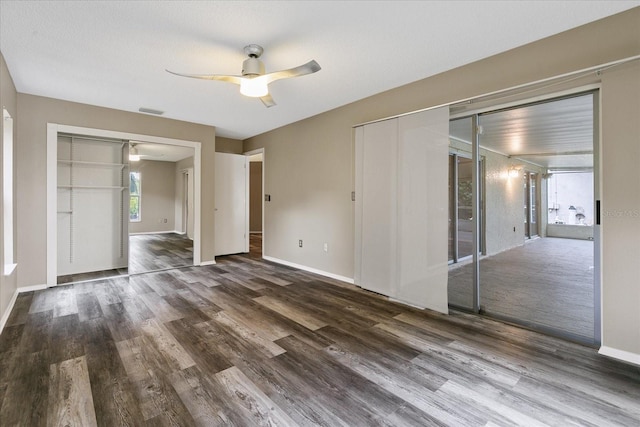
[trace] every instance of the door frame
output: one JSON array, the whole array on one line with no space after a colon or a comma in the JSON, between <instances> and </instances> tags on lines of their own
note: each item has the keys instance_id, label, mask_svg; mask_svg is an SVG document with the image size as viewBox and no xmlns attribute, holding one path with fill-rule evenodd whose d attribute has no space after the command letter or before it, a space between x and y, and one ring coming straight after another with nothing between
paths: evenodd
<instances>
[{"instance_id":1,"label":"door frame","mask_svg":"<svg viewBox=\"0 0 640 427\"><path fill-rule=\"evenodd\" d=\"M262 154L262 190L261 188L262 195L261 199L262 209L262 255L263 259L266 256L265 251L265 243L267 234L265 227L265 188L266 166L266 159L265 148L261 148L252 150L243 153L243 155L248 156L252 156L258 154ZM247 204L249 209L250 209L249 204Z\"/></svg>"},{"instance_id":2,"label":"door frame","mask_svg":"<svg viewBox=\"0 0 640 427\"><path fill-rule=\"evenodd\" d=\"M536 96L529 97L523 96L508 102L488 104L480 108L466 110L450 114L450 120L472 117L473 123L473 136L472 150L474 162L474 169L473 176L477 182L481 182L482 176L478 166L478 161L480 157L480 136L482 129L478 121L482 114L503 109L512 108L537 103L563 99L568 97L585 95L591 93L593 97L593 163L594 185L594 212L599 219L599 204L602 199L601 176L601 153L602 141L600 124L602 120L600 106L602 102L602 91L600 83L596 83L553 92L549 92ZM602 255L602 236L603 232L599 220L595 220L593 225L594 233L594 275L593 279L594 301L594 328L593 341L590 345L597 347L601 346L602 336ZM474 224L474 241L473 278L473 307L472 312L480 313L480 281L479 256L475 253L481 249L481 243L475 235L480 234L478 228L481 224ZM481 209L480 198L481 189L475 183L473 194L474 206L473 210L474 218L478 217L477 212ZM537 183L538 201L541 202L541 174L538 173ZM538 225L538 235L541 235L541 216L539 203L537 215ZM473 99L480 103L484 95ZM454 307L466 311L465 307ZM449 104L450 109L457 104ZM565 338L562 334L557 334Z\"/></svg>"},{"instance_id":3,"label":"door frame","mask_svg":"<svg viewBox=\"0 0 640 427\"><path fill-rule=\"evenodd\" d=\"M182 209L180 232L189 237L189 233L188 233L190 221L189 220L189 186L193 187L194 171L193 166L180 170L182 179L181 185L182 189L181 206L181 211ZM195 195L192 193L192 197L195 202ZM194 194L196 189L191 189ZM193 213L195 214L195 210L192 206Z\"/></svg>"},{"instance_id":4,"label":"door frame","mask_svg":"<svg viewBox=\"0 0 640 427\"><path fill-rule=\"evenodd\" d=\"M144 141L159 144L194 148L194 232L193 265L201 265L201 248L200 244L201 236L200 194L201 184L201 142L147 135L93 128L73 126L54 123L47 123L47 252L47 286L57 286L57 147L58 133L66 133L108 138Z\"/></svg>"}]
</instances>

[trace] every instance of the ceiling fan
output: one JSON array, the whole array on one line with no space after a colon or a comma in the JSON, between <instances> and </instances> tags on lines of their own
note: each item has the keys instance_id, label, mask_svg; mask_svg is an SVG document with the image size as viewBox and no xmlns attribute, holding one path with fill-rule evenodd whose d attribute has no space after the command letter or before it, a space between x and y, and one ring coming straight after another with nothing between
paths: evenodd
<instances>
[{"instance_id":1,"label":"ceiling fan","mask_svg":"<svg viewBox=\"0 0 640 427\"><path fill-rule=\"evenodd\" d=\"M240 91L243 95L251 97L259 97L266 107L271 107L276 105L268 90L268 84L281 79L296 77L317 72L321 69L320 65L314 60L293 68L269 73L265 74L265 68L263 62L259 59L264 50L261 46L255 44L251 44L244 47L244 51L248 58L243 63L241 75L206 75L184 74L173 72L167 69L166 71L172 74L180 76L194 78L210 80L218 80L232 83L240 86Z\"/></svg>"}]
</instances>

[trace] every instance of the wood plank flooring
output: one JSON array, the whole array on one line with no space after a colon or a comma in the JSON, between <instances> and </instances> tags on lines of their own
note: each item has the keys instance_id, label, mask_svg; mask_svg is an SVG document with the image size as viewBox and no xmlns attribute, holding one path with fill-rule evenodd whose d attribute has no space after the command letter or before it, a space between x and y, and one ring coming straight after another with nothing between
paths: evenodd
<instances>
[{"instance_id":1,"label":"wood plank flooring","mask_svg":"<svg viewBox=\"0 0 640 427\"><path fill-rule=\"evenodd\" d=\"M556 238L540 238L513 249L480 260L480 296L481 308L488 314L521 321L526 325L563 334L584 343L593 344L594 332L594 276L593 241ZM472 307L472 264L459 266L455 265L450 266L448 293L450 303L462 307Z\"/></svg>"},{"instance_id":2,"label":"wood plank flooring","mask_svg":"<svg viewBox=\"0 0 640 427\"><path fill-rule=\"evenodd\" d=\"M124 268L100 271L80 273L58 276L57 283L63 284L116 277L131 274L137 274L173 268L189 266L193 265L193 242L186 235L175 233L161 233L157 234L129 235L129 268Z\"/></svg>"},{"instance_id":3,"label":"wood plank flooring","mask_svg":"<svg viewBox=\"0 0 640 427\"><path fill-rule=\"evenodd\" d=\"M135 274L175 267L189 266L193 266L193 241L183 234L171 233L164 233L162 234L142 234L129 236L129 274Z\"/></svg>"},{"instance_id":4,"label":"wood plank flooring","mask_svg":"<svg viewBox=\"0 0 640 427\"><path fill-rule=\"evenodd\" d=\"M640 368L600 356L592 349L480 317L457 313L446 316L389 302L385 298L330 279L267 262L249 255L222 256L214 266L186 268L70 285L20 295L0 339L0 426L37 426L54 425L87 426L229 425L336 426L515 426L635 426L640 425Z\"/></svg>"}]
</instances>

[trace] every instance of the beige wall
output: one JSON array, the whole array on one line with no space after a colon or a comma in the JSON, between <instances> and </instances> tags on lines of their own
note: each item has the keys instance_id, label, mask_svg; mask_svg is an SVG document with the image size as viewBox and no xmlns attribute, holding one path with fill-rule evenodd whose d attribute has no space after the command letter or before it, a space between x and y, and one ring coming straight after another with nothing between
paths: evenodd
<instances>
[{"instance_id":1,"label":"beige wall","mask_svg":"<svg viewBox=\"0 0 640 427\"><path fill-rule=\"evenodd\" d=\"M47 123L52 123L156 136L202 142L202 162L201 215L202 224L201 255L202 261L212 260L214 256L213 240L214 230L213 218L214 208L213 182L214 178L215 128L206 126L135 113L127 112L18 93L18 113L22 119L18 122L17 171L18 258L29 264L29 269L20 269L18 276L18 286L40 285L46 283L46 168L46 137Z\"/></svg>"},{"instance_id":2,"label":"beige wall","mask_svg":"<svg viewBox=\"0 0 640 427\"><path fill-rule=\"evenodd\" d=\"M14 154L14 160L16 153L16 146L18 123L17 98L17 93L12 78L9 73L4 57L0 54L0 104L11 116L13 120ZM8 305L16 290L17 284L17 269L9 276L0 273L0 320L6 315ZM4 230L3 223L4 219L3 214L4 210L3 197L0 197L0 234L2 237L0 240L0 260L4 260ZM3 188L3 151L0 147L0 189ZM14 214L14 245L17 246L15 226L19 220ZM4 120L0 120L0 142L4 131ZM14 263L22 260L14 252ZM14 201L15 199L15 183L16 169L14 166ZM14 213L15 211L15 202L14 204Z\"/></svg>"},{"instance_id":3,"label":"beige wall","mask_svg":"<svg viewBox=\"0 0 640 427\"><path fill-rule=\"evenodd\" d=\"M130 170L140 172L142 193L141 198L141 222L129 222L129 233L138 233L175 231L175 222L176 162L142 160L138 162L131 162Z\"/></svg>"},{"instance_id":4,"label":"beige wall","mask_svg":"<svg viewBox=\"0 0 640 427\"><path fill-rule=\"evenodd\" d=\"M481 149L479 154L484 161L484 192L485 208L484 219L485 253L489 256L524 244L525 238L523 204L524 196L523 175L521 171L517 178L508 177L508 169L515 164L531 172L543 173L542 168L528 164L524 164L520 161L516 162L505 156L487 150ZM471 146L456 140L450 140L450 151L471 158ZM539 210L546 213L546 191L544 191ZM538 225L542 228L542 221L538 220ZM540 235L544 235L544 230L539 230ZM546 181L543 181L542 187L546 187Z\"/></svg>"},{"instance_id":5,"label":"beige wall","mask_svg":"<svg viewBox=\"0 0 640 427\"><path fill-rule=\"evenodd\" d=\"M353 277L353 204L350 199L353 184L352 125L482 95L635 56L640 55L640 7L631 10L507 52L380 94L246 140L244 144L244 152L265 147L265 194L272 194L272 201L265 203L265 255L343 276ZM609 200L607 209L630 206L634 209L640 209L639 193L628 194L629 181L639 183L636 175L624 175L627 170L637 170L640 159L637 149L639 140L637 94L624 89L634 77L632 71L623 72L612 69L603 71L601 77L593 73L571 84L602 83L603 117L618 115L618 103L628 108L623 115L631 118L622 126L611 125L616 120L608 118L602 123L604 199ZM603 259L604 344L640 355L640 322L623 321L638 316L640 282L637 268L622 267L619 261L612 263L612 259L629 259L629 252L637 255L639 235L630 232L608 235L614 226L605 222L603 226L605 252L610 251ZM624 161L637 166L614 170L612 159L626 156ZM634 303L634 314L625 311L615 311L613 307L631 308ZM329 253L323 253L322 241L329 241ZM305 239L305 248L297 248L297 239ZM638 218L625 220L637 228Z\"/></svg>"},{"instance_id":6,"label":"beige wall","mask_svg":"<svg viewBox=\"0 0 640 427\"><path fill-rule=\"evenodd\" d=\"M250 217L250 223L249 228L250 232L262 232L262 162L250 162L250 193L249 197Z\"/></svg>"},{"instance_id":7,"label":"beige wall","mask_svg":"<svg viewBox=\"0 0 640 427\"><path fill-rule=\"evenodd\" d=\"M243 154L243 142L240 140L233 139L221 137L217 136L216 139L216 152L236 154Z\"/></svg>"}]
</instances>

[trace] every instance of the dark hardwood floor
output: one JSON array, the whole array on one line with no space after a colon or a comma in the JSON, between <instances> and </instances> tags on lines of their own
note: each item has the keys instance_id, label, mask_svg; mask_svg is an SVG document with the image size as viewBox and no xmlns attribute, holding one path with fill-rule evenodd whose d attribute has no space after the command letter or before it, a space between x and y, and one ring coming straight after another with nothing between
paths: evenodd
<instances>
[{"instance_id":1,"label":"dark hardwood floor","mask_svg":"<svg viewBox=\"0 0 640 427\"><path fill-rule=\"evenodd\" d=\"M592 349L480 317L457 313L446 316L401 305L343 283L268 262L250 254L219 257L215 266L185 268L77 284L20 294L0 339L0 426L231 425L421 426L432 425L473 426L553 425L558 426L640 426L640 368L603 357Z\"/></svg>"},{"instance_id":2,"label":"dark hardwood floor","mask_svg":"<svg viewBox=\"0 0 640 427\"><path fill-rule=\"evenodd\" d=\"M182 267L193 265L193 241L185 235L176 233L159 233L157 234L141 234L129 236L129 267L125 268L81 273L57 276L57 284L63 284L109 278L131 274L136 274Z\"/></svg>"},{"instance_id":3,"label":"dark hardwood floor","mask_svg":"<svg viewBox=\"0 0 640 427\"><path fill-rule=\"evenodd\" d=\"M173 233L164 233L162 234L142 234L129 236L129 266L128 270L129 274L135 274L177 267L189 266L193 266L193 241L183 234Z\"/></svg>"}]
</instances>

